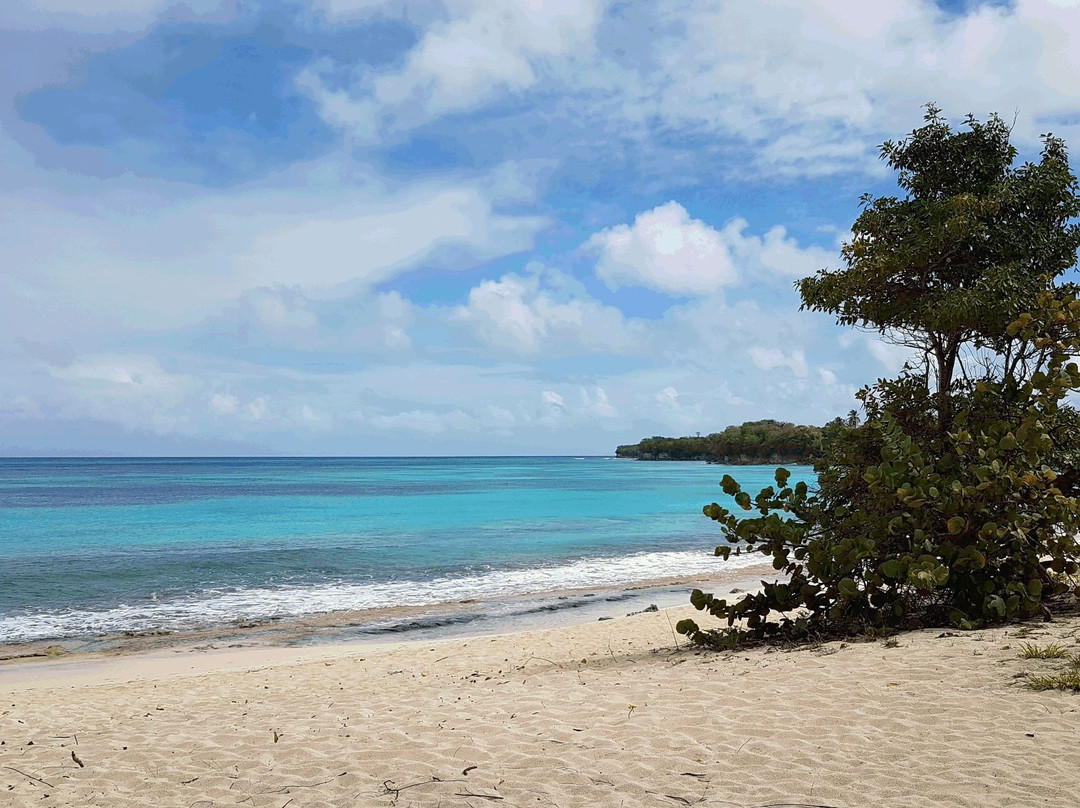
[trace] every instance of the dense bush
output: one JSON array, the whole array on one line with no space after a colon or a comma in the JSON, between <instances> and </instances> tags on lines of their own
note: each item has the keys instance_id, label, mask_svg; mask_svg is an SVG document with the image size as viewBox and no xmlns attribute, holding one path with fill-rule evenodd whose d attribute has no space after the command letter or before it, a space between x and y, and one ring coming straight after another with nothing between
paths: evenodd
<instances>
[{"instance_id":1,"label":"dense bush","mask_svg":"<svg viewBox=\"0 0 1080 808\"><path fill-rule=\"evenodd\" d=\"M1075 285L1057 282L1076 262L1080 200L1063 143L1047 135L1040 162L1016 167L1007 127L996 115L984 124L968 117L967 131L953 132L935 108L929 106L925 124L900 143L886 143L881 151L907 193L904 198L866 198L850 242L843 247L844 270L821 272L798 283L805 308L833 313L840 323L870 330L912 349L914 358L897 379L879 381L859 392L866 416L861 424L833 432L816 464L818 487L788 486L788 471L777 469L776 484L752 498L728 475L720 483L741 509L758 513L742 519L715 502L703 510L720 524L726 541L716 553L758 552L787 578L731 603L695 590L694 606L726 621L729 629L702 629L692 620L681 621L677 629L701 644L727 644L742 636L823 634L947 624L965 628L1045 610L1047 599L1072 587L1078 564L1080 523L1077 478L1080 419L1066 400L1080 385L1080 371L1071 359L1080 352L1080 302Z\"/></svg>"}]
</instances>

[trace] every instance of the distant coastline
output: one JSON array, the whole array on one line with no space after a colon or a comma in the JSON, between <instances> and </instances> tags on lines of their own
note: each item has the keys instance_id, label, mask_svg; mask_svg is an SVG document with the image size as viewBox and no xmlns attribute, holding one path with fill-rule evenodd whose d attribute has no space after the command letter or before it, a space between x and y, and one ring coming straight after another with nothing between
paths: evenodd
<instances>
[{"instance_id":1,"label":"distant coastline","mask_svg":"<svg viewBox=\"0 0 1080 808\"><path fill-rule=\"evenodd\" d=\"M715 464L732 465L811 465L821 453L823 443L833 431L844 428L853 416L849 416L848 422L838 418L823 426L801 425L769 419L748 422L706 435L675 437L653 436L632 444L618 446L615 453L618 458L651 461L702 461Z\"/></svg>"},{"instance_id":2,"label":"distant coastline","mask_svg":"<svg viewBox=\"0 0 1080 808\"><path fill-rule=\"evenodd\" d=\"M770 457L730 456L716 456L705 454L681 456L672 456L665 452L655 453L646 452L634 454L616 454L617 458L641 461L660 462L678 462L695 461L718 465L747 466L769 465L804 466L812 465L813 460L802 457L774 456Z\"/></svg>"}]
</instances>

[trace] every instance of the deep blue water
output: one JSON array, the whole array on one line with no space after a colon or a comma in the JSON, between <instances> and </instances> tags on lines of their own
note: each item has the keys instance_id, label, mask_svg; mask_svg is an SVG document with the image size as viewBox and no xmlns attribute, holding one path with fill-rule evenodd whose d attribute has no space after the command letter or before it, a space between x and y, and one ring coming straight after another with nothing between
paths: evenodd
<instances>
[{"instance_id":1,"label":"deep blue water","mask_svg":"<svg viewBox=\"0 0 1080 808\"><path fill-rule=\"evenodd\" d=\"M721 571L722 562L710 554L719 537L715 524L700 514L702 505L726 499L716 483L728 471L753 493L772 482L772 468L619 461L609 458L187 459L0 459L0 643L223 624L238 620L292 617L338 610L436 603L471 598L488 599L567 588L625 584L661 577ZM795 467L792 479L814 479L810 468Z\"/></svg>"}]
</instances>

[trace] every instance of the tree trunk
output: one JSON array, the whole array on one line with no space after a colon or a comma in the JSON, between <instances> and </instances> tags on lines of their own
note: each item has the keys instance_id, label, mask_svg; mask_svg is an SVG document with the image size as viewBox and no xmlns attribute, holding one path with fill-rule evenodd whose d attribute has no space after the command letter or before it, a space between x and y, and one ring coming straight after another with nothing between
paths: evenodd
<instances>
[{"instance_id":1,"label":"tree trunk","mask_svg":"<svg viewBox=\"0 0 1080 808\"><path fill-rule=\"evenodd\" d=\"M951 338L944 345L941 340L935 339L933 345L936 363L936 387L939 435L944 440L952 424L952 403L950 390L954 374L959 344L957 338Z\"/></svg>"}]
</instances>

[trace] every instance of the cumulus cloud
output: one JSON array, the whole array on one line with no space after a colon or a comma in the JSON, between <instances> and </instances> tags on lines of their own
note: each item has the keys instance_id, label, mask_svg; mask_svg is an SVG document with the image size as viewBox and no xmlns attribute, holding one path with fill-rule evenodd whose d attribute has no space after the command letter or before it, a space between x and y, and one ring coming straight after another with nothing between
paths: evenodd
<instances>
[{"instance_id":1,"label":"cumulus cloud","mask_svg":"<svg viewBox=\"0 0 1080 808\"><path fill-rule=\"evenodd\" d=\"M618 416L618 411L611 402L603 387L595 386L591 392L585 388L581 388L580 393L583 408L588 412L595 414L604 418L613 418Z\"/></svg>"},{"instance_id":2,"label":"cumulus cloud","mask_svg":"<svg viewBox=\"0 0 1080 808\"><path fill-rule=\"evenodd\" d=\"M553 391L547 390L542 390L541 397L545 405L565 410L565 405L563 397L559 394Z\"/></svg>"},{"instance_id":3,"label":"cumulus cloud","mask_svg":"<svg viewBox=\"0 0 1080 808\"><path fill-rule=\"evenodd\" d=\"M467 304L456 308L453 315L454 319L470 328L477 338L491 346L519 354L586 353L622 352L630 349L640 342L640 329L628 322L617 308L604 305L587 296L579 284L558 271L534 268L526 275L510 273L497 280L487 280L470 290Z\"/></svg>"},{"instance_id":4,"label":"cumulus cloud","mask_svg":"<svg viewBox=\"0 0 1080 808\"><path fill-rule=\"evenodd\" d=\"M785 226L775 225L762 236L747 235L748 224L745 219L737 218L727 224L721 232L736 262L745 274L759 277L773 275L788 278L806 277L827 266L837 264L836 251L816 246L800 246L796 240L788 235Z\"/></svg>"},{"instance_id":5,"label":"cumulus cloud","mask_svg":"<svg viewBox=\"0 0 1080 808\"><path fill-rule=\"evenodd\" d=\"M680 409L680 405L678 400L679 396L678 392L674 387L669 385L655 394L654 399L662 405L676 411Z\"/></svg>"},{"instance_id":6,"label":"cumulus cloud","mask_svg":"<svg viewBox=\"0 0 1080 808\"><path fill-rule=\"evenodd\" d=\"M702 409L700 404L689 404L683 400L679 391L673 386L669 385L655 393L652 398L659 406L659 418L671 424L677 424L679 428L695 422L696 418L700 417Z\"/></svg>"},{"instance_id":7,"label":"cumulus cloud","mask_svg":"<svg viewBox=\"0 0 1080 808\"><path fill-rule=\"evenodd\" d=\"M773 275L796 277L807 275L829 263L833 258L833 252L814 246L802 247L778 224L761 237L747 234L748 222L738 216L719 230L698 219L693 219L681 204L671 201L663 205L637 215L632 225L621 224L593 234L583 248L597 256L596 273L609 287L642 286L673 295L705 295L733 285L741 279L752 280Z\"/></svg>"},{"instance_id":8,"label":"cumulus cloud","mask_svg":"<svg viewBox=\"0 0 1080 808\"><path fill-rule=\"evenodd\" d=\"M754 364L763 370L769 371L781 368L789 368L797 377L806 377L809 372L806 362L804 351L799 348L788 353L778 348L772 348L755 345L749 348L748 353Z\"/></svg>"},{"instance_id":9,"label":"cumulus cloud","mask_svg":"<svg viewBox=\"0 0 1080 808\"><path fill-rule=\"evenodd\" d=\"M252 421L260 421L266 419L270 413L270 409L267 401L264 397L260 396L247 404L242 413L242 417Z\"/></svg>"},{"instance_id":10,"label":"cumulus cloud","mask_svg":"<svg viewBox=\"0 0 1080 808\"><path fill-rule=\"evenodd\" d=\"M240 404L239 399L235 396L227 394L214 394L209 401L209 407L214 414L225 415L233 415L239 411Z\"/></svg>"},{"instance_id":11,"label":"cumulus cloud","mask_svg":"<svg viewBox=\"0 0 1080 808\"><path fill-rule=\"evenodd\" d=\"M736 282L737 271L720 233L700 220L693 219L679 203L673 201L637 215L633 225L618 225L594 234L584 247L598 255L596 274L612 288L629 285L640 285L677 295L710 292Z\"/></svg>"}]
</instances>

